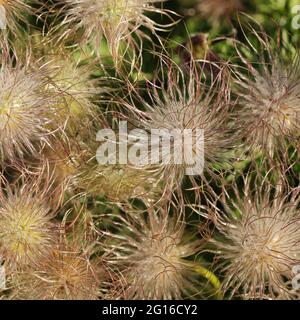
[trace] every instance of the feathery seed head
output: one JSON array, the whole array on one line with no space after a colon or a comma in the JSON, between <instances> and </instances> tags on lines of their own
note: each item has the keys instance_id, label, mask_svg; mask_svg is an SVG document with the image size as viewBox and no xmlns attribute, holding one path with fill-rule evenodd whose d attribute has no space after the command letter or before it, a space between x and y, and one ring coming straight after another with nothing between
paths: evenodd
<instances>
[{"instance_id":1,"label":"feathery seed head","mask_svg":"<svg viewBox=\"0 0 300 320\"><path fill-rule=\"evenodd\" d=\"M53 243L53 235L55 231L54 225L51 221L51 209L48 204L47 198L43 192L38 191L39 186L27 183L19 188L13 188L8 187L2 192L0 200L0 250L1 254L9 268L20 268L25 267L31 263L35 263L50 250L50 248Z\"/></svg>"},{"instance_id":2,"label":"feathery seed head","mask_svg":"<svg viewBox=\"0 0 300 320\"><path fill-rule=\"evenodd\" d=\"M55 248L49 256L41 260L34 270L27 273L21 273L15 277L14 284L17 289L16 296L18 299L43 300L94 300L99 298L99 281L98 266L93 264L87 257L76 250L68 249L60 250Z\"/></svg>"},{"instance_id":3,"label":"feathery seed head","mask_svg":"<svg viewBox=\"0 0 300 320\"><path fill-rule=\"evenodd\" d=\"M253 147L258 147L266 151L268 155L273 156L275 151L283 151L289 142L296 145L299 138L300 126L299 128L300 118L300 60L298 56L286 62L279 52L274 52L267 40L259 38L268 54L268 61L262 60L257 69L240 54L241 57L247 66L248 75L237 72L238 78L236 82L238 86L237 94L239 95L242 108L239 114L241 115L245 134L244 135L247 144Z\"/></svg>"},{"instance_id":4,"label":"feathery seed head","mask_svg":"<svg viewBox=\"0 0 300 320\"><path fill-rule=\"evenodd\" d=\"M73 31L78 34L82 31L81 36L81 40L85 42L90 40L94 41L97 53L103 35L108 43L112 55L115 61L119 60L121 43L125 48L122 53L126 52L129 47L133 48L135 47L139 49L141 45L134 40L133 33L137 35L140 41L147 36L138 29L143 26L149 29L153 34L157 30L161 30L165 27L147 17L144 13L151 12L162 14L169 16L169 11L154 7L155 3L163 2L165 0L74 0L63 0L65 15L62 25L68 29L68 33Z\"/></svg>"},{"instance_id":5,"label":"feathery seed head","mask_svg":"<svg viewBox=\"0 0 300 320\"><path fill-rule=\"evenodd\" d=\"M228 210L229 216L218 224L224 239L214 240L221 263L220 268L224 273L223 288L229 292L230 296L239 295L245 298L276 298L280 297L293 298L295 294L292 288L291 283L293 276L292 269L294 265L299 265L300 260L300 223L299 198L298 194L284 195L281 187L277 186L275 192L270 186L264 186L258 189L254 195L250 193L248 181L242 197L230 203L229 198L225 206Z\"/></svg>"},{"instance_id":6,"label":"feathery seed head","mask_svg":"<svg viewBox=\"0 0 300 320\"><path fill-rule=\"evenodd\" d=\"M236 140L236 136L230 132L232 123L230 112L231 104L229 91L227 85L222 81L215 79L209 88L201 82L195 72L190 71L189 77L182 75L180 71L175 73L169 72L167 88L164 82L158 90L158 83L151 85L154 93L150 93L151 104L140 97L141 103L144 107L144 111L133 111L136 120L134 124L137 128L145 130L150 133L154 130L159 130L157 144L153 144L150 136L151 146L147 157L151 159L151 151L159 149L161 160L158 165L148 165L158 181L162 181L167 189L173 190L180 187L183 177L191 171L191 182L194 175L202 176L203 171L211 173L218 167L223 168L228 159L228 151L232 150ZM172 132L179 132L182 145L178 150L175 134L174 141L170 146L164 143ZM188 132L191 136L191 143L184 136ZM179 151L180 161L176 158ZM200 169L202 160L205 165ZM128 110L134 109L130 104Z\"/></svg>"},{"instance_id":7,"label":"feathery seed head","mask_svg":"<svg viewBox=\"0 0 300 320\"><path fill-rule=\"evenodd\" d=\"M0 138L1 142L0 147L0 153L1 161L7 160L11 162L17 157L23 158L25 153L34 154L43 143L49 144L49 137L52 132L49 128L51 123L55 121L56 117L55 112L51 113L51 106L56 97L51 97L45 88L47 83L46 77L41 70L32 70L28 67L18 65L14 68L11 62L6 62L1 65L0 76Z\"/></svg>"},{"instance_id":8,"label":"feathery seed head","mask_svg":"<svg viewBox=\"0 0 300 320\"><path fill-rule=\"evenodd\" d=\"M51 69L50 73L51 81L48 85L48 90L57 96L57 105L52 108L56 108L59 116L57 120L66 132L73 136L77 134L80 127L82 127L86 130L89 123L95 116L95 107L92 102L92 98L96 93L96 89L93 82L90 78L90 70L84 66L77 65L68 58L56 58L49 62L48 68Z\"/></svg>"},{"instance_id":9,"label":"feathery seed head","mask_svg":"<svg viewBox=\"0 0 300 320\"><path fill-rule=\"evenodd\" d=\"M161 208L159 212L151 212L145 217L138 215L134 217L121 218L120 223L116 223L123 232L119 235L108 234L112 237L111 248L108 244L108 259L111 263L112 267L117 267L125 280L125 291L123 293L127 299L165 299L180 298L185 294L189 294L194 289L193 284L193 272L188 261L184 259L196 253L199 243L196 241L189 241L184 239L184 225L180 219L178 221L173 217L168 216Z\"/></svg>"}]
</instances>

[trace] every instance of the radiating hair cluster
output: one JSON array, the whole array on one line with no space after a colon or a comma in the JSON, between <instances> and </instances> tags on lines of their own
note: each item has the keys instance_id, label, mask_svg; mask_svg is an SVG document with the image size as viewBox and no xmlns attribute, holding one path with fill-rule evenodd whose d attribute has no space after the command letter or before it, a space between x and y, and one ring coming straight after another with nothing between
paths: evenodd
<instances>
[{"instance_id":1,"label":"radiating hair cluster","mask_svg":"<svg viewBox=\"0 0 300 320\"><path fill-rule=\"evenodd\" d=\"M190 175L191 179L195 176L203 176L207 172L213 176L217 176L218 170L222 171L230 161L230 152L238 143L235 134L231 134L235 127L232 120L232 113L234 102L230 100L230 92L226 80L215 77L211 86L201 82L201 72L191 68L188 74L184 74L182 70L174 68L159 86L159 81L149 85L150 90L151 104L141 98L140 102L143 106L143 112L133 106L125 104L128 109L133 110L135 127L150 132L157 130L157 144L152 143L148 158L152 158L151 152L157 149L162 159L157 165L150 164L149 168L163 184L167 190L174 190L180 188L185 175ZM175 132L180 134L181 149L176 148L177 138ZM188 131L190 135L190 142L183 137ZM165 144L171 134L173 143ZM178 150L180 153L181 161L176 160ZM204 165L200 166L201 159Z\"/></svg>"},{"instance_id":2,"label":"radiating hair cluster","mask_svg":"<svg viewBox=\"0 0 300 320\"><path fill-rule=\"evenodd\" d=\"M119 227L122 233L116 235L105 233L107 237L112 237L112 240L107 239L107 248L108 260L112 267L120 271L123 277L121 284L121 295L127 299L170 299L174 298L179 299L185 295L195 293L195 273L188 258L196 252L199 246L198 240L185 239L185 227L180 217L170 217L162 210L157 212L150 212L145 216L131 214L126 218L117 218Z\"/></svg>"},{"instance_id":3,"label":"radiating hair cluster","mask_svg":"<svg viewBox=\"0 0 300 320\"><path fill-rule=\"evenodd\" d=\"M1 86L1 160L7 159L14 159L15 155L21 155L27 151L31 152L35 150L34 140L41 140L48 132L46 125L47 123L47 113L48 109L47 98L43 94L44 89L43 84L44 81L40 73L34 71L26 70L26 67L14 67L10 64L3 64L1 68L0 78Z\"/></svg>"},{"instance_id":4,"label":"radiating hair cluster","mask_svg":"<svg viewBox=\"0 0 300 320\"><path fill-rule=\"evenodd\" d=\"M22 178L22 180L16 183L15 186L11 186L6 183L2 185L2 189L0 199L0 252L1 258L7 267L8 272L12 272L15 269L26 269L29 265L33 265L46 256L50 250L55 240L56 235L58 231L57 225L51 221L55 215L55 210L50 201L49 185L46 184L42 185L42 181L38 179L36 182Z\"/></svg>"},{"instance_id":5,"label":"radiating hair cluster","mask_svg":"<svg viewBox=\"0 0 300 320\"><path fill-rule=\"evenodd\" d=\"M99 279L98 266L94 266L85 255L80 254L75 248L69 248L55 249L44 259L39 262L35 269L27 273L19 273L14 280L13 284L17 286L18 290L16 294L17 299L34 300L94 300L100 297L99 288Z\"/></svg>"},{"instance_id":6,"label":"radiating hair cluster","mask_svg":"<svg viewBox=\"0 0 300 320\"><path fill-rule=\"evenodd\" d=\"M242 58L247 67L248 76L246 76L237 71L238 78L237 82L238 88L238 92L242 106L240 113L243 124L245 138L249 147L259 148L271 157L278 151L284 154L286 150L286 146L290 144L297 146L299 137L299 68L300 64L298 54L291 54L288 58L283 56L279 49L272 50L270 40L258 37L262 46L267 53L267 59L261 58L257 68L244 58Z\"/></svg>"},{"instance_id":7,"label":"radiating hair cluster","mask_svg":"<svg viewBox=\"0 0 300 320\"><path fill-rule=\"evenodd\" d=\"M285 194L280 186L273 188L269 186L259 187L257 194L250 191L250 186L247 181L244 194L236 199L228 200L224 207L228 208L227 216L222 219L219 224L219 230L223 237L213 241L217 249L218 257L220 261L219 267L224 274L223 287L230 297L235 296L240 296L246 299L291 299L296 297L297 291L292 285L294 275L292 266L299 265L300 253L299 247L300 239L300 226L299 195L297 191L290 194Z\"/></svg>"},{"instance_id":8,"label":"radiating hair cluster","mask_svg":"<svg viewBox=\"0 0 300 320\"><path fill-rule=\"evenodd\" d=\"M129 49L134 49L133 56L138 56L140 59L143 38L150 38L139 28L142 26L148 29L153 33L163 30L165 26L149 18L145 13L156 13L162 15L169 16L169 12L161 8L155 6L155 4L165 2L161 0L89 0L61 0L63 7L62 12L64 16L63 20L60 26L67 30L59 37L61 38L68 34L72 37L79 35L79 42L93 41L94 45L94 50L99 53L102 37L106 39L110 51L115 61L119 61L120 57L126 53Z\"/></svg>"}]
</instances>

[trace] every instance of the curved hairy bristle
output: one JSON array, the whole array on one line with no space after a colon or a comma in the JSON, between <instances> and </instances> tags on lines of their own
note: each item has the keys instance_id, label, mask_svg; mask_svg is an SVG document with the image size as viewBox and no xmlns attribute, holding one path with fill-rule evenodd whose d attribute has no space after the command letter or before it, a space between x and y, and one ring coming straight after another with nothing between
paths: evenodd
<instances>
[{"instance_id":1,"label":"curved hairy bristle","mask_svg":"<svg viewBox=\"0 0 300 320\"><path fill-rule=\"evenodd\" d=\"M197 241L189 241L184 238L184 232L185 228L184 224L180 218L178 220L174 217L168 216L164 209L160 209L155 212L150 212L145 217L138 214L134 217L120 218L114 217L116 220L115 224L120 230L122 234L113 234L107 233L108 239L107 238L108 261L110 261L112 268L116 268L122 275L123 281L121 290L126 299L170 299L174 298L179 299L186 295L190 294L194 289L193 271L190 264L186 258L192 255L196 252L199 245ZM109 244L111 240L111 248Z\"/></svg>"},{"instance_id":2,"label":"curved hairy bristle","mask_svg":"<svg viewBox=\"0 0 300 320\"><path fill-rule=\"evenodd\" d=\"M236 199L227 199L224 204L228 211L228 217L218 224L222 237L213 241L217 249L219 266L224 275L223 287L231 296L241 296L247 299L283 298L287 299L294 298L296 293L293 289L291 283L294 276L292 270L294 265L299 265L300 253L299 247L300 241L300 223L299 196L297 192L289 195L284 194L281 186L277 186L274 190L269 186L258 187L256 192L250 194L250 184L247 180L245 189L241 196Z\"/></svg>"}]
</instances>

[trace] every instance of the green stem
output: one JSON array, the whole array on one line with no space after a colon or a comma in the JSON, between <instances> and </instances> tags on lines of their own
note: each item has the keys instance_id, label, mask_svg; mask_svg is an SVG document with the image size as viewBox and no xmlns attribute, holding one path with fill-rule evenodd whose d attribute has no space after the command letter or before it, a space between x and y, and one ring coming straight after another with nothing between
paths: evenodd
<instances>
[{"instance_id":1,"label":"green stem","mask_svg":"<svg viewBox=\"0 0 300 320\"><path fill-rule=\"evenodd\" d=\"M221 287L221 283L220 281L215 274L204 267L199 265L196 265L194 268L195 271L205 278L212 284L216 291L215 290L215 295L218 300L221 300L222 298Z\"/></svg>"}]
</instances>

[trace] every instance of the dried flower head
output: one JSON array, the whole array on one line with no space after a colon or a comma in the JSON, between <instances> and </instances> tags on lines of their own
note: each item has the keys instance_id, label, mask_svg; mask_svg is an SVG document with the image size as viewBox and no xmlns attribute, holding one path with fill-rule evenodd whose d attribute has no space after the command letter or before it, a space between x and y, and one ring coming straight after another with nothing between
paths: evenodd
<instances>
[{"instance_id":1,"label":"dried flower head","mask_svg":"<svg viewBox=\"0 0 300 320\"><path fill-rule=\"evenodd\" d=\"M208 17L214 20L215 21L219 21L220 19L229 18L242 9L242 1L240 0L199 0L198 8L200 12L201 12L203 16Z\"/></svg>"},{"instance_id":2,"label":"dried flower head","mask_svg":"<svg viewBox=\"0 0 300 320\"><path fill-rule=\"evenodd\" d=\"M55 56L47 65L51 80L48 85L47 89L51 92L52 91L54 96L57 96L57 106L53 105L53 109L57 108L58 117L55 126L58 121L67 134L74 137L78 134L81 128L87 131L92 119L96 117L95 106L92 102L96 93L101 90L95 88L95 84L91 78L90 67L87 67L74 62L69 58L65 56ZM81 134L86 135L86 133L82 130Z\"/></svg>"},{"instance_id":3,"label":"dried flower head","mask_svg":"<svg viewBox=\"0 0 300 320\"><path fill-rule=\"evenodd\" d=\"M150 212L145 217L139 214L125 218L119 217L114 217L114 225L119 227L121 234L113 234L107 233L108 238L107 253L112 268L116 268L121 273L124 280L123 282L122 293L126 299L170 299L174 298L178 299L190 294L195 289L194 285L193 270L189 261L184 259L194 254L197 250L199 245L198 241L184 238L184 234L185 226L181 218L170 217L161 207L157 212ZM111 247L109 244L111 240Z\"/></svg>"},{"instance_id":4,"label":"dried flower head","mask_svg":"<svg viewBox=\"0 0 300 320\"><path fill-rule=\"evenodd\" d=\"M230 111L231 107L230 95L227 85L219 77L214 80L210 86L206 86L197 75L196 71L190 71L190 75L183 75L180 70L172 70L159 88L159 82L149 85L152 91L149 91L151 102L145 100L139 96L140 103L143 107L143 112L129 104L124 103L126 108L133 111L134 117L129 117L136 129L141 129L149 133L144 140L137 135L136 141L141 141L141 150L147 141L150 146L145 155L148 160L149 165L142 165L147 162L142 159L141 167L152 172L152 176L156 177L157 181L162 181L166 190L174 190L179 188L185 175L189 175L193 183L195 175L204 177L204 172L212 175L218 170L224 169L229 159L228 152L234 147L236 139L235 134L231 134L232 124ZM153 161L153 153L159 154L160 158ZM134 132L130 136L133 141Z\"/></svg>"},{"instance_id":5,"label":"dried flower head","mask_svg":"<svg viewBox=\"0 0 300 320\"><path fill-rule=\"evenodd\" d=\"M55 103L56 97L50 94L46 89L48 81L44 69L34 70L29 67L20 65L14 66L11 61L6 61L1 65L0 76L0 158L1 162L5 160L12 162L17 157L23 158L26 153L31 154L35 154L42 144L49 144L49 138L54 129L50 129L50 124L55 123L57 112L52 112L51 106Z\"/></svg>"},{"instance_id":6,"label":"dried flower head","mask_svg":"<svg viewBox=\"0 0 300 320\"><path fill-rule=\"evenodd\" d=\"M272 157L276 151L285 152L287 144L291 143L296 145L299 139L300 108L300 58L296 56L288 61L281 54L278 50L273 50L267 38L257 38L261 43L265 52L267 52L267 59L263 52L260 56L260 63L253 65L240 53L241 58L247 67L248 75L245 75L241 72L237 72L238 79L237 82L238 88L237 92L240 98L240 102L242 106L239 115L242 119L246 144L253 148L258 147L263 150Z\"/></svg>"},{"instance_id":7,"label":"dried flower head","mask_svg":"<svg viewBox=\"0 0 300 320\"><path fill-rule=\"evenodd\" d=\"M55 224L51 222L53 215L53 209L48 202L47 188L43 189L39 182L35 183L25 181L19 186L10 187L7 183L1 191L0 200L0 255L3 259L8 269L23 268L30 264L36 263L48 253L53 244L55 232Z\"/></svg>"},{"instance_id":8,"label":"dried flower head","mask_svg":"<svg viewBox=\"0 0 300 320\"><path fill-rule=\"evenodd\" d=\"M115 61L119 60L120 52L125 53L130 48L134 48L139 49L142 41L146 36L140 29L141 26L148 28L153 33L164 28L164 26L150 19L145 13L156 13L169 16L169 11L154 7L155 3L163 2L165 0L73 0L61 0L60 2L64 5L62 11L65 16L61 26L58 28L67 27L67 33L71 33L81 34L81 41L86 42L90 40L94 41L96 53L99 49L100 45L100 41L104 36L108 43L112 55ZM139 40L134 39L133 33L136 35ZM61 36L65 38L65 33ZM140 55L140 51L136 54Z\"/></svg>"},{"instance_id":9,"label":"dried flower head","mask_svg":"<svg viewBox=\"0 0 300 320\"><path fill-rule=\"evenodd\" d=\"M75 249L64 248L66 249L54 249L48 257L42 259L35 269L25 273L21 273L13 278L13 284L17 290L15 294L17 299L44 300L93 300L98 299L100 295L99 288L99 274L98 265L93 264L85 254Z\"/></svg>"},{"instance_id":10,"label":"dried flower head","mask_svg":"<svg viewBox=\"0 0 300 320\"><path fill-rule=\"evenodd\" d=\"M231 296L241 296L247 299L283 298L287 299L294 298L295 293L291 284L294 275L292 270L294 265L300 265L300 216L298 192L290 194L284 194L281 186L277 186L275 190L268 186L264 185L255 189L253 194L250 190L250 184L247 180L242 196L236 189L237 200L227 199L224 203L229 215L218 222L219 229L223 237L213 241L217 248L219 267L224 274L223 288Z\"/></svg>"}]
</instances>

